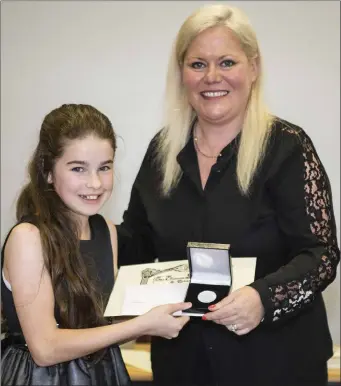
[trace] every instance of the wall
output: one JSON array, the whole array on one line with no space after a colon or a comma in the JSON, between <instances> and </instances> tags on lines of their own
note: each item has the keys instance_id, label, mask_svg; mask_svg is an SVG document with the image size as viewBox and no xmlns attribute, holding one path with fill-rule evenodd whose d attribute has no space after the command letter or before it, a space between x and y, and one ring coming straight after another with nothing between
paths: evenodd
<instances>
[{"instance_id":1,"label":"wall","mask_svg":"<svg viewBox=\"0 0 341 386\"><path fill-rule=\"evenodd\" d=\"M192 11L206 2L192 1L157 2L109 1L67 1L55 2L10 1L2 3L1 22L2 45L1 50L2 79L1 90L1 242L14 220L14 201L25 179L25 166L36 143L39 127L45 114L62 103L72 102L93 104L110 117L120 137L116 166L116 184L113 198L103 211L118 223L128 202L131 186L149 141L159 128L166 68L172 42L182 22ZM266 97L274 113L303 127L313 140L331 180L337 225L340 230L340 2L276 1L231 2L246 11L256 30L265 61L266 77ZM329 321L335 342L340 344L340 276L325 292Z\"/></svg>"}]
</instances>

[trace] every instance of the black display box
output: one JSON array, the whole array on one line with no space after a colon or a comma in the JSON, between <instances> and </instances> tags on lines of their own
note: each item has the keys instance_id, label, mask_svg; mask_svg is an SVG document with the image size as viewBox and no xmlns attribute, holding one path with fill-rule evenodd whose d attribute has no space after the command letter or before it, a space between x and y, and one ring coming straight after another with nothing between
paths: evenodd
<instances>
[{"instance_id":1,"label":"black display box","mask_svg":"<svg viewBox=\"0 0 341 386\"><path fill-rule=\"evenodd\" d=\"M190 276L190 281L185 298L185 302L192 302L192 307L182 312L183 315L201 316L208 312L208 307L218 302L228 295L232 286L232 271L230 251L230 245L228 244L193 242L188 242L187 247L187 255L189 264Z\"/></svg>"}]
</instances>

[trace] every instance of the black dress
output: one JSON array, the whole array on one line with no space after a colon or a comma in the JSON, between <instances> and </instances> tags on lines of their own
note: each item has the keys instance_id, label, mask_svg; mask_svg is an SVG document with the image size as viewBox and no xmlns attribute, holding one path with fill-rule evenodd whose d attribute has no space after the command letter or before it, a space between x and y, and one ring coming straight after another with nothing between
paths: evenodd
<instances>
[{"instance_id":1,"label":"black dress","mask_svg":"<svg viewBox=\"0 0 341 386\"><path fill-rule=\"evenodd\" d=\"M182 170L180 182L168 199L160 197L159 190L161 177L155 162L155 139L151 142L133 186L128 209L124 212L123 223L118 227L119 265L145 263L157 258L161 261L186 259L186 245L188 241L230 244L232 257L257 257L256 277L251 286L258 291L265 309L264 321L248 335L238 336L221 325L193 318L180 333L177 339L152 338L151 358L154 378L157 385L260 385L264 386L323 385L327 382L327 361L333 354L322 291L335 279L340 254L337 242L330 185L326 172L308 135L301 128L278 118L274 124L266 155L255 177L248 198L240 193L236 177L237 154L240 134L226 147L211 170L206 186L202 189L197 158L192 136L178 155L177 160Z\"/></svg>"},{"instance_id":2,"label":"black dress","mask_svg":"<svg viewBox=\"0 0 341 386\"><path fill-rule=\"evenodd\" d=\"M118 345L110 346L101 360L95 363L87 358L81 358L47 367L40 367L35 364L26 345L14 305L12 293L6 285L1 274L1 290L3 313L7 321L8 329L7 337L2 341L2 349L3 353L1 362L2 372L2 385L7 386L114 386L124 386L131 385ZM104 304L107 304L114 283L113 258L110 234L106 221L100 214L89 217L91 232L91 240L80 240L80 250L85 264L90 265L90 271L103 296ZM2 248L2 269L4 261L4 250L10 231ZM34 218L27 218L20 222L27 222L35 224ZM56 306L55 318L58 324L58 310Z\"/></svg>"}]
</instances>

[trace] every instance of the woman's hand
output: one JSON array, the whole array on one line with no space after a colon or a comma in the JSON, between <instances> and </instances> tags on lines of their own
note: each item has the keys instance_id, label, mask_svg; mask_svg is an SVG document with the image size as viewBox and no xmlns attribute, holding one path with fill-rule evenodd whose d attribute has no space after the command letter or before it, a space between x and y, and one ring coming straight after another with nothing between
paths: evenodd
<instances>
[{"instance_id":1,"label":"woman's hand","mask_svg":"<svg viewBox=\"0 0 341 386\"><path fill-rule=\"evenodd\" d=\"M233 292L218 303L209 307L212 312L207 313L203 317L204 320L210 320L216 323L224 325L231 331L235 332L238 335L243 335L248 333L259 325L264 315L264 309L258 292L253 287L245 286Z\"/></svg>"},{"instance_id":2,"label":"woman's hand","mask_svg":"<svg viewBox=\"0 0 341 386\"><path fill-rule=\"evenodd\" d=\"M179 316L181 317L172 316L173 313L190 308L193 305L190 303L179 303L175 304L171 304L159 306L155 307L145 314L140 316L141 320L144 320L144 324L146 325L146 335L150 335L163 337L169 339L176 338L181 330L184 326L190 319L188 316Z\"/></svg>"}]
</instances>

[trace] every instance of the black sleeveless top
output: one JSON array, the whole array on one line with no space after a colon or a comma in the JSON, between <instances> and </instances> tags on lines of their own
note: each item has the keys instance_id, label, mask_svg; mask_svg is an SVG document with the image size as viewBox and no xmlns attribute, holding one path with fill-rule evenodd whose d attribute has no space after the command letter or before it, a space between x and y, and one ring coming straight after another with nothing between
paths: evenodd
<instances>
[{"instance_id":1,"label":"black sleeveless top","mask_svg":"<svg viewBox=\"0 0 341 386\"><path fill-rule=\"evenodd\" d=\"M113 256L109 229L105 220L100 214L89 217L89 221L91 232L91 240L80 240L80 247L81 255L84 260L84 264L89 265L89 271L98 288L98 292L102 294L103 298L103 304L106 306L114 284ZM1 273L1 293L3 313L7 321L8 331L11 333L22 333L21 327L15 309L12 293L7 287L3 279L3 275ZM11 231L10 231L7 236L2 248L1 259L1 267L3 270L4 260L4 250ZM27 222L36 225L34 218L25 218L20 223ZM56 322L59 323L59 311L56 306L55 313Z\"/></svg>"}]
</instances>

